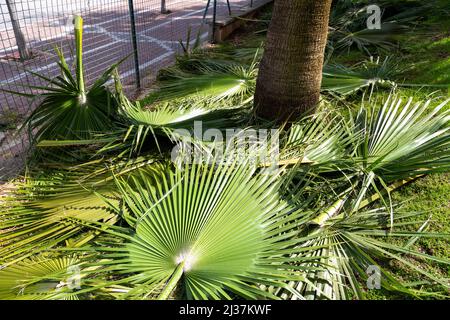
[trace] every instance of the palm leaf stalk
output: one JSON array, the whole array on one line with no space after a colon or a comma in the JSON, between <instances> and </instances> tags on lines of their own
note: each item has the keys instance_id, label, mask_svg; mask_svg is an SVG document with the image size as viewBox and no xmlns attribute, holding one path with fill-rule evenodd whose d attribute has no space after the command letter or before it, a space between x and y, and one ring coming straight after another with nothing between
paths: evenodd
<instances>
[{"instance_id":1,"label":"palm leaf stalk","mask_svg":"<svg viewBox=\"0 0 450 320\"><path fill-rule=\"evenodd\" d=\"M83 47L83 19L79 16L75 16L74 21L75 34L76 50L76 68L77 84L78 82L80 96L79 97L80 102L82 105L86 103L86 96L84 79L83 70L83 61L82 57Z\"/></svg>"},{"instance_id":2,"label":"palm leaf stalk","mask_svg":"<svg viewBox=\"0 0 450 320\"><path fill-rule=\"evenodd\" d=\"M169 281L166 285L166 286L163 290L158 297L158 300L167 300L171 294L178 284L178 283L183 275L184 271L185 263L187 262L183 261L179 263Z\"/></svg>"},{"instance_id":3,"label":"palm leaf stalk","mask_svg":"<svg viewBox=\"0 0 450 320\"><path fill-rule=\"evenodd\" d=\"M333 205L321 213L309 223L316 226L323 227L329 219L334 218L332 217L342 216L341 212L355 187L351 187L345 191L343 196L338 199ZM351 210L358 211L363 209L376 201L381 199L383 195L382 194L390 193L414 181L423 175L414 177L397 181L379 192L375 193L361 201L356 203L354 208Z\"/></svg>"}]
</instances>

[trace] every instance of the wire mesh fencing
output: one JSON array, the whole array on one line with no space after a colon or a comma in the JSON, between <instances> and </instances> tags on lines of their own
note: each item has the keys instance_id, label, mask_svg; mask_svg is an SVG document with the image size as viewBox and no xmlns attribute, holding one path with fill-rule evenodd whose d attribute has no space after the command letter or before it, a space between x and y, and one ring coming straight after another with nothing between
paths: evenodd
<instances>
[{"instance_id":1,"label":"wire mesh fencing","mask_svg":"<svg viewBox=\"0 0 450 320\"><path fill-rule=\"evenodd\" d=\"M59 75L55 45L61 49L69 64L74 62L74 50L73 15L81 15L84 20L83 55L86 80L88 85L110 66L128 55L130 57L120 65L119 70L125 89L132 93L137 89L148 85L160 69L169 66L182 48L179 41L186 42L189 33L194 42L198 37L203 42L207 42L211 37L213 18L228 15L237 9L253 4L253 0L79 0L0 0L0 89L36 94L36 90L26 86L40 86L40 80L32 75L33 71L51 78ZM30 144L26 130L19 129L36 104L37 100L18 96L4 91L0 91L0 180L12 176L22 168Z\"/></svg>"}]
</instances>

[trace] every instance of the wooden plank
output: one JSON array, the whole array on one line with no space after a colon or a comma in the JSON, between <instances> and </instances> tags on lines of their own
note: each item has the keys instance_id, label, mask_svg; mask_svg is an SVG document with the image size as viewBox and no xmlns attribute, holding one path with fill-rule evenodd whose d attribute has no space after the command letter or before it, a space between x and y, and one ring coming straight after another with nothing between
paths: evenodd
<instances>
[{"instance_id":1,"label":"wooden plank","mask_svg":"<svg viewBox=\"0 0 450 320\"><path fill-rule=\"evenodd\" d=\"M245 24L246 20L251 19L262 9L267 5L273 2L273 0L255 0L252 8L249 4L244 6L238 9L234 8L232 12L232 16L228 16L222 17L216 21L216 33L214 37L215 42L221 42L228 38L233 32Z\"/></svg>"}]
</instances>

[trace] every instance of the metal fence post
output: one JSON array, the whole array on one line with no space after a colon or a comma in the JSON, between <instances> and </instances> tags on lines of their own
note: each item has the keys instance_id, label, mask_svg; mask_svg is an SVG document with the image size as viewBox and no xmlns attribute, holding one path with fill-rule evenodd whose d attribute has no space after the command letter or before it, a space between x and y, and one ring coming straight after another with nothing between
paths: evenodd
<instances>
[{"instance_id":1,"label":"metal fence post","mask_svg":"<svg viewBox=\"0 0 450 320\"><path fill-rule=\"evenodd\" d=\"M136 85L139 90L141 87L141 82L139 66L140 66L139 62L139 58L137 42L137 38L136 27L135 18L134 5L133 0L128 0L130 17L131 27L131 34L133 50L134 55L134 59L136 78Z\"/></svg>"},{"instance_id":2,"label":"metal fence post","mask_svg":"<svg viewBox=\"0 0 450 320\"><path fill-rule=\"evenodd\" d=\"M11 24L13 29L20 58L23 61L30 58L31 56L30 50L28 48L23 34L20 27L19 23L19 19L17 13L16 5L14 0L6 0L6 4L9 14L11 20Z\"/></svg>"},{"instance_id":3,"label":"metal fence post","mask_svg":"<svg viewBox=\"0 0 450 320\"><path fill-rule=\"evenodd\" d=\"M214 0L213 5L213 11L212 28L212 32L211 43L214 43L215 41L216 22L217 20L217 0ZM208 0L206 6L203 16L203 21L205 21L209 8L211 1L212 0ZM229 0L226 0L229 14L230 16L232 15L231 6Z\"/></svg>"},{"instance_id":4,"label":"metal fence post","mask_svg":"<svg viewBox=\"0 0 450 320\"><path fill-rule=\"evenodd\" d=\"M166 7L166 0L161 0L161 14L165 14L169 13Z\"/></svg>"},{"instance_id":5,"label":"metal fence post","mask_svg":"<svg viewBox=\"0 0 450 320\"><path fill-rule=\"evenodd\" d=\"M211 42L214 43L215 43L216 24L217 14L217 0L214 0L213 7L213 11L212 28L212 38Z\"/></svg>"}]
</instances>

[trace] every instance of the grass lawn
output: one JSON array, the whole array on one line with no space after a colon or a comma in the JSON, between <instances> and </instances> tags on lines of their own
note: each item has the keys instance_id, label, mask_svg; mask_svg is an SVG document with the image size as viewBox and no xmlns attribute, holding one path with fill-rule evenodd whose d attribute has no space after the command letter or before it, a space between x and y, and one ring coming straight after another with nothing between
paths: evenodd
<instances>
[{"instance_id":1,"label":"grass lawn","mask_svg":"<svg viewBox=\"0 0 450 320\"><path fill-rule=\"evenodd\" d=\"M424 24L423 28L419 28L414 32L400 37L399 51L386 54L399 57L399 65L407 70L403 75L405 83L428 84L442 84L449 85L448 88L438 89L424 87L400 88L395 93L406 99L410 97L417 101L432 99L438 99L430 107L450 96L450 40L449 23L448 19ZM423 212L430 216L430 223L427 231L434 232L450 233L450 174L434 174L417 180L402 188L392 194L394 203L399 204L399 210L409 212ZM420 239L413 245L422 252L445 258L450 258L450 242L446 239ZM416 260L412 262L424 269L443 278L450 278L450 269ZM352 64L366 58L360 51L352 51L336 58L337 63ZM370 297L374 299L384 299L390 297L388 293L375 290ZM415 275L407 270L399 270L393 267L394 272L407 278L414 279ZM450 104L445 107L450 109Z\"/></svg>"}]
</instances>

